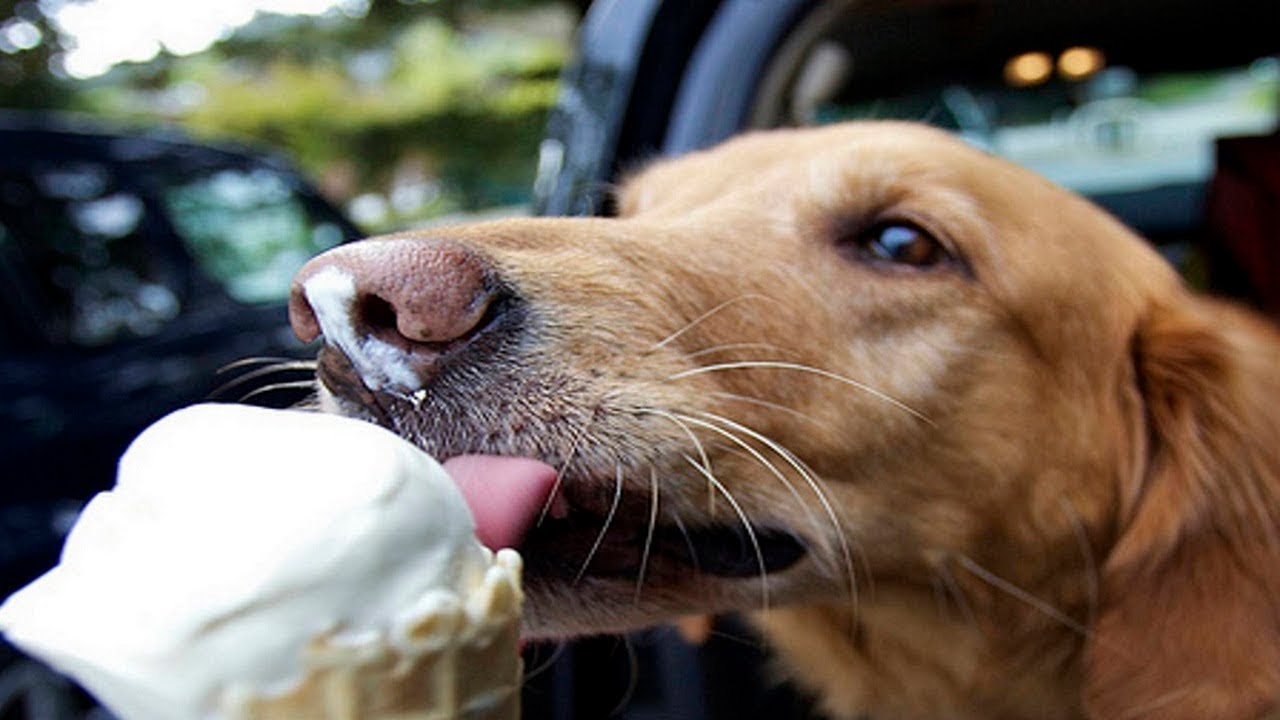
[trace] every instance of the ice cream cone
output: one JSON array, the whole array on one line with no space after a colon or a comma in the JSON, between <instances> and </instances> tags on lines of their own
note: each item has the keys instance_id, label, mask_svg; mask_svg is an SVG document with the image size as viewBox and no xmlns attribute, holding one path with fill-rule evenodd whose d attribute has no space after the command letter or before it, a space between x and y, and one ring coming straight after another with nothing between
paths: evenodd
<instances>
[{"instance_id":1,"label":"ice cream cone","mask_svg":"<svg viewBox=\"0 0 1280 720\"><path fill-rule=\"evenodd\" d=\"M315 638L303 653L304 680L283 693L273 693L244 688L230 689L222 699L226 717L231 720L511 720L519 719L522 664L518 651L521 594L520 583L521 560L515 552L500 550L482 583L462 602L427 602L423 608L406 615L388 637L350 638L332 635Z\"/></svg>"},{"instance_id":2,"label":"ice cream cone","mask_svg":"<svg viewBox=\"0 0 1280 720\"><path fill-rule=\"evenodd\" d=\"M117 716L129 720L512 720L518 716L521 663L518 655L521 559L513 549L492 553L480 540L466 496L444 466L407 441L371 423L331 415L212 404L190 407L165 417L139 436L121 459L116 487L95 497L77 518L57 566L0 605L0 629L10 641L75 678ZM508 472L487 459L472 462L469 472Z\"/></svg>"}]
</instances>

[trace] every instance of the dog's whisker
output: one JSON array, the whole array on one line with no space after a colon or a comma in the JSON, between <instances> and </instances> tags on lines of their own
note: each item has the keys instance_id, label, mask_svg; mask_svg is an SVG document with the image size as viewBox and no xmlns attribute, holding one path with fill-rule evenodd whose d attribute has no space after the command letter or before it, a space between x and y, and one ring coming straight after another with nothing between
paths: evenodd
<instances>
[{"instance_id":1,"label":"dog's whisker","mask_svg":"<svg viewBox=\"0 0 1280 720\"><path fill-rule=\"evenodd\" d=\"M793 408L781 404L742 394L720 391L706 392L707 396L753 405L785 413L795 418L820 427L825 427L825 425L811 416Z\"/></svg>"},{"instance_id":2,"label":"dog's whisker","mask_svg":"<svg viewBox=\"0 0 1280 720\"><path fill-rule=\"evenodd\" d=\"M778 469L776 465L748 443L736 435L712 423L694 417L681 414L673 414L680 420L711 431L730 441L733 445L740 449L774 476L790 493L800 508L809 516L810 524L816 529L819 525L818 518L800 495L794 484Z\"/></svg>"},{"instance_id":3,"label":"dog's whisker","mask_svg":"<svg viewBox=\"0 0 1280 720\"><path fill-rule=\"evenodd\" d=\"M718 629L714 625L707 637L714 638L718 640L730 642L758 653L767 651L767 644L762 638L753 635L743 636L743 635Z\"/></svg>"},{"instance_id":4,"label":"dog's whisker","mask_svg":"<svg viewBox=\"0 0 1280 720\"><path fill-rule=\"evenodd\" d=\"M568 643L564 641L557 641L553 650L550 654L548 658L524 673L522 677L522 685L526 684L551 668L554 664L563 654L568 647Z\"/></svg>"},{"instance_id":5,"label":"dog's whisker","mask_svg":"<svg viewBox=\"0 0 1280 720\"><path fill-rule=\"evenodd\" d=\"M647 531L644 543L640 565L637 575L634 604L639 606L648 563L652 550L652 545L658 522L659 506L659 485L657 479L656 469L650 465L650 489L651 497Z\"/></svg>"},{"instance_id":6,"label":"dog's whisker","mask_svg":"<svg viewBox=\"0 0 1280 720\"><path fill-rule=\"evenodd\" d=\"M318 393L312 393L312 394L290 405L289 408L293 410L309 412L321 412L321 405Z\"/></svg>"},{"instance_id":7,"label":"dog's whisker","mask_svg":"<svg viewBox=\"0 0 1280 720\"><path fill-rule=\"evenodd\" d=\"M621 697L615 706L605 717L610 718L619 716L633 698L636 691L639 686L639 660L633 644L629 636L624 635L621 639L624 648L627 653L628 665L628 682Z\"/></svg>"},{"instance_id":8,"label":"dog's whisker","mask_svg":"<svg viewBox=\"0 0 1280 720\"><path fill-rule=\"evenodd\" d=\"M769 581L763 551L753 525L747 514L729 491L708 469L701 466L690 456L684 454L684 459L701 474L716 491L722 494L737 516L747 535L756 557L760 573L761 585L762 611L766 613L770 610Z\"/></svg>"},{"instance_id":9,"label":"dog's whisker","mask_svg":"<svg viewBox=\"0 0 1280 720\"><path fill-rule=\"evenodd\" d=\"M699 563L695 545L681 517L677 514L672 514L672 521L683 537L689 555L690 563L696 572L701 572L701 568Z\"/></svg>"},{"instance_id":10,"label":"dog's whisker","mask_svg":"<svg viewBox=\"0 0 1280 720\"><path fill-rule=\"evenodd\" d=\"M781 347L767 343L745 342L738 343L728 343L709 347L686 353L686 357L691 359L719 353L744 350L762 351L772 351L784 355L792 355L796 354Z\"/></svg>"},{"instance_id":11,"label":"dog's whisker","mask_svg":"<svg viewBox=\"0 0 1280 720\"><path fill-rule=\"evenodd\" d=\"M984 567L965 554L960 553L952 556L961 567L993 587L1049 617L1084 637L1090 637L1092 633L1088 626L1073 618L1052 605Z\"/></svg>"},{"instance_id":12,"label":"dog's whisker","mask_svg":"<svg viewBox=\"0 0 1280 720\"><path fill-rule=\"evenodd\" d=\"M1087 531L1077 509L1068 497L1063 496L1061 500L1064 511L1071 523L1073 532L1081 553L1085 567L1084 577L1086 583L1088 620L1086 625L1093 628L1096 622L1099 604L1099 574L1092 547Z\"/></svg>"},{"instance_id":13,"label":"dog's whisker","mask_svg":"<svg viewBox=\"0 0 1280 720\"><path fill-rule=\"evenodd\" d=\"M819 368L796 363L768 360L757 360L722 363L702 366L678 372L667 377L667 381L674 381L707 373L738 369L779 369L807 373L840 382L888 403L932 426L937 426L930 418L903 402L866 384L840 374Z\"/></svg>"},{"instance_id":14,"label":"dog's whisker","mask_svg":"<svg viewBox=\"0 0 1280 720\"><path fill-rule=\"evenodd\" d=\"M944 563L937 563L934 567L934 576L940 580L946 595L950 597L967 623L974 627L980 627L970 602L948 566Z\"/></svg>"},{"instance_id":15,"label":"dog's whisker","mask_svg":"<svg viewBox=\"0 0 1280 720\"><path fill-rule=\"evenodd\" d=\"M743 439L726 430L711 423L687 415L677 415L681 420L712 431L729 440L733 444L725 451L730 452L739 452L762 465L789 491L796 503L808 518L810 525L817 531L821 524L818 517L804 500L795 486L776 465ZM856 617L859 604L856 572L854 570L847 539L842 531L838 519L831 515L836 536L839 540L844 567L845 576L848 580L852 607ZM820 489L814 488L817 495L823 503L827 504L825 496Z\"/></svg>"},{"instance_id":16,"label":"dog's whisker","mask_svg":"<svg viewBox=\"0 0 1280 720\"><path fill-rule=\"evenodd\" d=\"M946 590L939 574L935 572L930 577L930 587L933 595L935 606L940 617L945 616L949 611L949 604L947 600Z\"/></svg>"},{"instance_id":17,"label":"dog's whisker","mask_svg":"<svg viewBox=\"0 0 1280 720\"><path fill-rule=\"evenodd\" d=\"M266 366L255 369L233 378L224 383L212 391L209 396L212 398L224 395L235 389L253 381L276 374L291 372L303 372L314 373L316 369L315 363L306 361L285 361L279 362L271 361ZM224 367L217 372L221 374L231 371L235 365L247 367L244 360Z\"/></svg>"},{"instance_id":18,"label":"dog's whisker","mask_svg":"<svg viewBox=\"0 0 1280 720\"><path fill-rule=\"evenodd\" d=\"M673 342L705 321L737 303L749 300L763 300L777 302L768 296L757 294L744 294L725 301L698 316L681 328L655 344L650 348L650 352L660 349Z\"/></svg>"},{"instance_id":19,"label":"dog's whisker","mask_svg":"<svg viewBox=\"0 0 1280 720\"><path fill-rule=\"evenodd\" d=\"M711 472L711 465L709 456L703 443L692 430L674 414L655 408L642 408L640 412L658 416L675 424L683 431L690 440L697 452L700 460L707 473ZM708 487L708 514L714 514L714 503L715 493L713 489Z\"/></svg>"},{"instance_id":20,"label":"dog's whisker","mask_svg":"<svg viewBox=\"0 0 1280 720\"><path fill-rule=\"evenodd\" d=\"M615 490L613 500L602 526L581 567L572 584L577 585L585 574L591 562L599 550L615 518L621 500L623 489L623 474L622 467L619 463L616 467L616 475Z\"/></svg>"},{"instance_id":21,"label":"dog's whisker","mask_svg":"<svg viewBox=\"0 0 1280 720\"><path fill-rule=\"evenodd\" d=\"M312 380L305 380L275 383L264 385L254 389L238 398L238 402L245 402L253 398L270 393L275 392L289 390L297 390L316 389L317 383L313 378Z\"/></svg>"},{"instance_id":22,"label":"dog's whisker","mask_svg":"<svg viewBox=\"0 0 1280 720\"><path fill-rule=\"evenodd\" d=\"M542 527L563 487L564 479L578 452L582 443L589 433L592 424L594 420L594 414L585 420L573 437L568 448L564 459L559 465L552 487L535 523L535 527Z\"/></svg>"},{"instance_id":23,"label":"dog's whisker","mask_svg":"<svg viewBox=\"0 0 1280 720\"><path fill-rule=\"evenodd\" d=\"M1050 618L1082 637L1133 663L1140 663L1144 661L1133 654L1130 647L1116 642L1114 638L1098 635L1093 631L1091 626L1077 620L1045 601L984 567L965 554L955 554L950 556L964 569L989 585Z\"/></svg>"},{"instance_id":24,"label":"dog's whisker","mask_svg":"<svg viewBox=\"0 0 1280 720\"><path fill-rule=\"evenodd\" d=\"M216 369L215 374L222 374L246 367L261 365L274 365L297 366L292 369L307 369L314 370L318 367L318 363L315 359L308 360L279 356L252 356L239 359Z\"/></svg>"},{"instance_id":25,"label":"dog's whisker","mask_svg":"<svg viewBox=\"0 0 1280 720\"><path fill-rule=\"evenodd\" d=\"M838 545L849 583L850 600L856 614L859 602L859 596L857 574L854 569L853 553L848 537L829 497L817 476L793 453L776 441L761 433L725 417L711 413L701 412L700 414L709 421L720 423L757 441L777 454L805 481L821 504L838 539ZM864 553L859 553L862 557L866 577L871 577Z\"/></svg>"}]
</instances>

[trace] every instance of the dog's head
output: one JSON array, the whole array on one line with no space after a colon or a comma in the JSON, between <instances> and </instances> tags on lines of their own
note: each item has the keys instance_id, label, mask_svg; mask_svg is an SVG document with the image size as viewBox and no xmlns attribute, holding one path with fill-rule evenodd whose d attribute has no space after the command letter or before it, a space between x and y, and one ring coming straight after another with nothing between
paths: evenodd
<instances>
[{"instance_id":1,"label":"dog's head","mask_svg":"<svg viewBox=\"0 0 1280 720\"><path fill-rule=\"evenodd\" d=\"M684 612L808 605L848 610L889 597L909 605L941 585L1002 637L1062 631L1089 648L1088 691L1100 709L1159 702L1168 686L1132 684L1170 652L1203 656L1202 621L1257 629L1232 642L1278 637L1267 595L1276 580L1237 572L1259 558L1275 562L1277 416L1259 394L1280 389L1274 368L1242 369L1235 359L1248 343L1276 357L1270 330L1190 297L1163 260L1108 215L1038 177L922 126L879 123L752 135L641 171L622 187L616 219L524 219L389 236L341 248L310 263L295 283L294 323L304 337L326 334L319 375L324 407L384 424L440 458L469 454L532 456L559 471L554 495L524 540L531 635L623 630ZM1258 685L1280 687L1276 662ZM1236 594L1216 601L1209 579Z\"/></svg>"}]
</instances>

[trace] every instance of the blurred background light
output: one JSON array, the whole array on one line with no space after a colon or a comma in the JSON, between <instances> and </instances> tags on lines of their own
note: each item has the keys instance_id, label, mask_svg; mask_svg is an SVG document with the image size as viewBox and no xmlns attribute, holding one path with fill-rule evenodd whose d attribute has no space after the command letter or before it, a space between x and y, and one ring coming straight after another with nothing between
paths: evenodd
<instances>
[{"instance_id":1,"label":"blurred background light","mask_svg":"<svg viewBox=\"0 0 1280 720\"><path fill-rule=\"evenodd\" d=\"M1028 52L1015 56L1006 62L1004 69L1004 78L1008 84L1017 87L1026 87L1040 84L1046 81L1052 75L1054 64L1052 58L1045 52Z\"/></svg>"},{"instance_id":2,"label":"blurred background light","mask_svg":"<svg viewBox=\"0 0 1280 720\"><path fill-rule=\"evenodd\" d=\"M1078 46L1069 48L1061 53L1058 59L1057 66L1059 74L1066 80L1082 80L1095 74L1105 67L1105 57L1101 50L1091 47Z\"/></svg>"}]
</instances>

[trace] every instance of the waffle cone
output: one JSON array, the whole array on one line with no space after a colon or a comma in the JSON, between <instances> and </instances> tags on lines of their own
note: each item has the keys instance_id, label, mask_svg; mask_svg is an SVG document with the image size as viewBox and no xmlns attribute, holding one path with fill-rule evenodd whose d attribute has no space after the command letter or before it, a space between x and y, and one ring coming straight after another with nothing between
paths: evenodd
<instances>
[{"instance_id":1,"label":"waffle cone","mask_svg":"<svg viewBox=\"0 0 1280 720\"><path fill-rule=\"evenodd\" d=\"M520 688L523 666L518 652L521 594L519 556L512 551L500 551L483 582L464 602L444 603L401 620L388 636L355 641L331 635L317 637L303 650L303 679L284 693L269 693L239 687L227 693L223 703L227 719L239 720L518 720L520 713Z\"/></svg>"}]
</instances>

